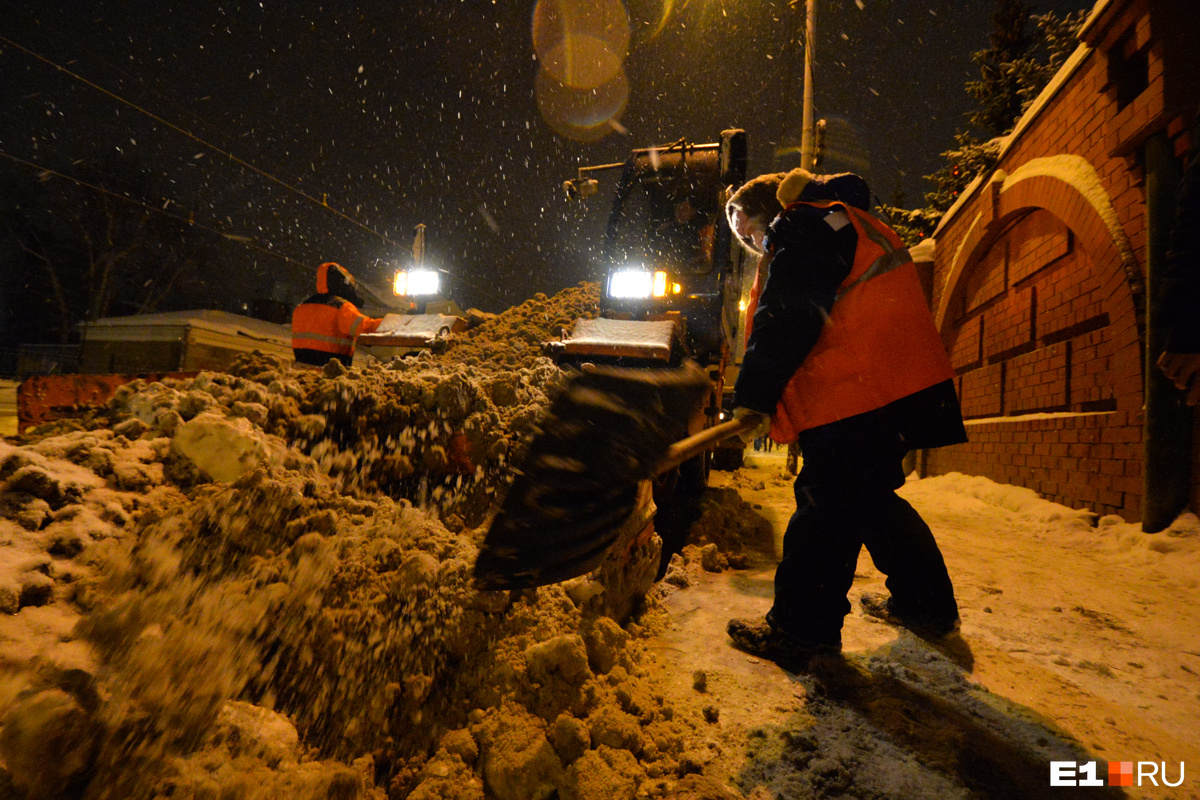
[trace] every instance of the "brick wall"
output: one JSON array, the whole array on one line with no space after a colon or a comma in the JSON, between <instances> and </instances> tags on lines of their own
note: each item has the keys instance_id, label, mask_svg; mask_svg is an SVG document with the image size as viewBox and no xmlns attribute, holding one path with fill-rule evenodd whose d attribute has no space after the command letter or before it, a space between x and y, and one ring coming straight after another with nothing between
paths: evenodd
<instances>
[{"instance_id":1,"label":"brick wall","mask_svg":"<svg viewBox=\"0 0 1200 800\"><path fill-rule=\"evenodd\" d=\"M1114 354L1113 310L1122 305L1105 294L1106 276L1076 242L1070 227L1047 210L1034 208L1010 223L960 280L961 299L954 303L941 328L957 374L957 383L971 442L929 454L925 463L931 473L958 471L1030 487L1059 503L1137 518L1141 506L1141 414L1118 408L1116 388L1123 378ZM1123 337L1127 360L1139 361L1136 326ZM1140 408L1139 389L1125 406ZM1127 282L1121 298L1133 305Z\"/></svg>"},{"instance_id":2,"label":"brick wall","mask_svg":"<svg viewBox=\"0 0 1200 800\"><path fill-rule=\"evenodd\" d=\"M1200 32L1167 0L1113 0L1084 34L1093 50L1075 66L1052 98L1022 123L1002 155L996 171L944 219L937 233L932 302L953 365L971 442L923 454L922 464L928 475L957 471L1024 486L1067 505L1140 520L1143 488L1144 274L1147 252L1145 176L1140 148L1148 136L1164 131L1175 138L1175 153L1183 151L1178 136L1200 99L1192 68L1197 57L1180 28ZM1146 53L1145 83L1130 90L1109 70L1113 53ZM1200 509L1200 450L1193 458L1193 507Z\"/></svg>"},{"instance_id":3,"label":"brick wall","mask_svg":"<svg viewBox=\"0 0 1200 800\"><path fill-rule=\"evenodd\" d=\"M1139 412L1118 412L1035 419L1014 423L995 420L968 425L971 442L965 445L926 452L925 469L931 475L953 471L987 476L1000 482L1029 487L1050 500L1075 508L1089 508L1100 514L1118 514L1136 519L1140 512L1142 419Z\"/></svg>"}]
</instances>

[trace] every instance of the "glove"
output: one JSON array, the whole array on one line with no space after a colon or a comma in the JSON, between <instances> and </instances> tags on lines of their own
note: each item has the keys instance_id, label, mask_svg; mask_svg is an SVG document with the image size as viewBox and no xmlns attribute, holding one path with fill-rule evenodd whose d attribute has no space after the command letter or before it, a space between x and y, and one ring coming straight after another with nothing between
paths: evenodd
<instances>
[{"instance_id":1,"label":"glove","mask_svg":"<svg viewBox=\"0 0 1200 800\"><path fill-rule=\"evenodd\" d=\"M737 435L744 445L751 445L753 441L766 435L770 430L771 425L770 416L746 407L738 407L733 410L733 420L738 421L751 417L757 418L754 426Z\"/></svg>"}]
</instances>

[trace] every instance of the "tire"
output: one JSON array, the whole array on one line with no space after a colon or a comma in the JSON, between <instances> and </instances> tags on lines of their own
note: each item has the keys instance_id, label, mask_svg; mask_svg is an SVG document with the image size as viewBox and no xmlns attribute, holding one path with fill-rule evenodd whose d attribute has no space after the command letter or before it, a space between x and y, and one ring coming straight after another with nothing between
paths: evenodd
<instances>
[{"instance_id":1,"label":"tire","mask_svg":"<svg viewBox=\"0 0 1200 800\"><path fill-rule=\"evenodd\" d=\"M719 447L713 452L712 459L712 468L717 470L726 471L734 471L741 468L744 464L744 457L745 449L734 447Z\"/></svg>"}]
</instances>

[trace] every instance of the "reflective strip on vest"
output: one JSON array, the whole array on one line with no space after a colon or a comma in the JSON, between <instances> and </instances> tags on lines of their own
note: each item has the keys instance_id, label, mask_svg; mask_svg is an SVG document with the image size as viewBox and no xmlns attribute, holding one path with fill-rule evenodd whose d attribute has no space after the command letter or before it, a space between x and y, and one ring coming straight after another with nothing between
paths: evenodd
<instances>
[{"instance_id":1,"label":"reflective strip on vest","mask_svg":"<svg viewBox=\"0 0 1200 800\"><path fill-rule=\"evenodd\" d=\"M330 336L313 332L305 331L293 331L293 341L297 340L316 341L336 346L344 346L347 340L343 337L337 336Z\"/></svg>"},{"instance_id":2,"label":"reflective strip on vest","mask_svg":"<svg viewBox=\"0 0 1200 800\"><path fill-rule=\"evenodd\" d=\"M351 355L354 350L354 338L341 333L339 318L347 304L343 302L335 306L318 303L303 303L295 308L292 318L292 349L304 349L340 355Z\"/></svg>"},{"instance_id":3,"label":"reflective strip on vest","mask_svg":"<svg viewBox=\"0 0 1200 800\"><path fill-rule=\"evenodd\" d=\"M879 231L869 224L864 224L861 229L872 241L883 249L883 254L878 257L857 280L847 286L839 289L835 296L835 302L847 293L864 282L903 266L913 260L906 247L896 247Z\"/></svg>"}]
</instances>

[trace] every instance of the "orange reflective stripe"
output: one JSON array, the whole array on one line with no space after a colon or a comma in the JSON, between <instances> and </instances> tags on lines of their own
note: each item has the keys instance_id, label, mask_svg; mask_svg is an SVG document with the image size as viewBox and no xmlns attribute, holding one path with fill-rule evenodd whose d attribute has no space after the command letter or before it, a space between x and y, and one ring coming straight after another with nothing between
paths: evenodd
<instances>
[{"instance_id":1,"label":"orange reflective stripe","mask_svg":"<svg viewBox=\"0 0 1200 800\"><path fill-rule=\"evenodd\" d=\"M337 354L347 355L352 353L354 348L353 338L345 335L339 330L339 317L342 309L318 303L303 303L294 310L292 320L292 348L297 349L309 349Z\"/></svg>"},{"instance_id":2,"label":"orange reflective stripe","mask_svg":"<svg viewBox=\"0 0 1200 800\"><path fill-rule=\"evenodd\" d=\"M301 338L311 340L337 345L343 343L346 339L339 337L329 336L309 331L293 331L293 339Z\"/></svg>"},{"instance_id":3,"label":"orange reflective stripe","mask_svg":"<svg viewBox=\"0 0 1200 800\"><path fill-rule=\"evenodd\" d=\"M347 301L343 303L338 311L337 322L339 333L352 339L362 332L360 328L367 317L359 312L353 304Z\"/></svg>"},{"instance_id":4,"label":"orange reflective stripe","mask_svg":"<svg viewBox=\"0 0 1200 800\"><path fill-rule=\"evenodd\" d=\"M865 219L862 230L872 242L883 251L852 284L839 289L835 299L840 299L844 294L863 282L901 267L913 260L906 247L901 246L897 247L889 241L882 231L878 230Z\"/></svg>"}]
</instances>

